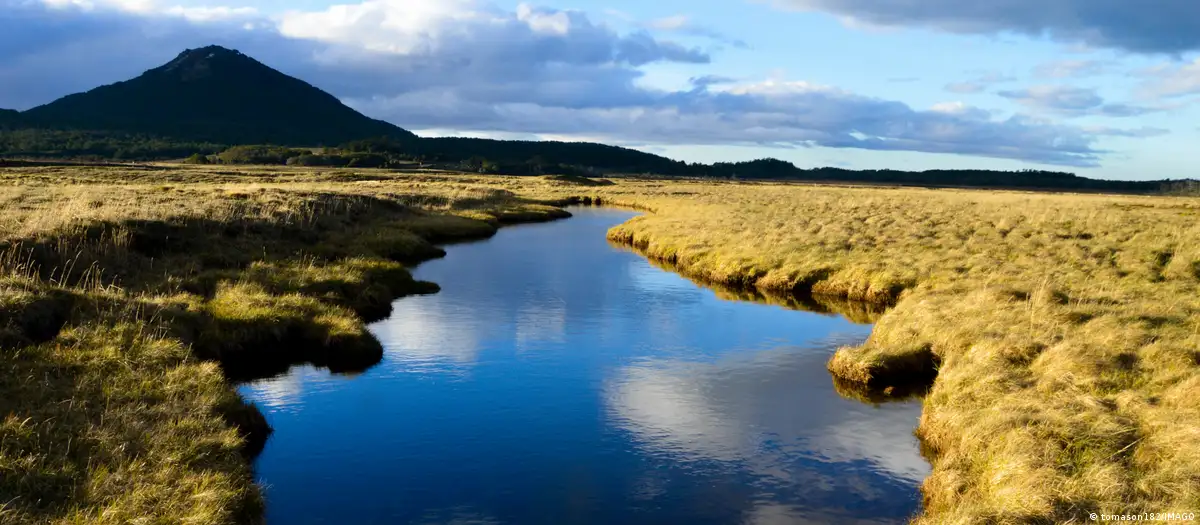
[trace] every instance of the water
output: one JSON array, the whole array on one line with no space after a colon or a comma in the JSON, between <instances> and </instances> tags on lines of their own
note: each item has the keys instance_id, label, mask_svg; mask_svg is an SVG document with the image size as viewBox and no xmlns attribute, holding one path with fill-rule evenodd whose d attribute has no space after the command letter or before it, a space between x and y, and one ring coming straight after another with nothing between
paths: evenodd
<instances>
[{"instance_id":1,"label":"water","mask_svg":"<svg viewBox=\"0 0 1200 525\"><path fill-rule=\"evenodd\" d=\"M353 378L301 366L284 376L243 385L242 394L262 407L275 432L254 467L266 490L268 524L320 523L441 524L684 524L901 523L919 508L918 484L929 471L912 434L921 407L915 402L870 406L838 396L823 365L836 346L863 341L871 328L835 317L746 302L730 302L605 241L604 231L634 215L623 211L584 208L564 222L506 228L490 241L448 247L448 257L420 265L415 276L442 284L440 294L398 300L393 317L370 327L387 349L382 363Z\"/></svg>"}]
</instances>

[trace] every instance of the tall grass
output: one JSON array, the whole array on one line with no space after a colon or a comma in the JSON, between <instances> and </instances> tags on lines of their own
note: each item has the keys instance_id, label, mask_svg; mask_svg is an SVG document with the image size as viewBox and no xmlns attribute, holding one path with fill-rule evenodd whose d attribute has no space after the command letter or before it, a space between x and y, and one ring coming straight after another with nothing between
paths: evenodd
<instances>
[{"instance_id":1,"label":"tall grass","mask_svg":"<svg viewBox=\"0 0 1200 525\"><path fill-rule=\"evenodd\" d=\"M655 211L610 230L610 237L703 280L766 290L891 303L864 346L841 348L828 364L840 386L858 384L875 398L936 376L917 430L934 468L924 485L925 507L916 523L1085 523L1091 513L1186 512L1200 508L1200 262L1200 199L1177 197L1133 197L938 190L845 188L772 184L724 184L629 181L617 187L590 189L605 200L630 203Z\"/></svg>"},{"instance_id":2,"label":"tall grass","mask_svg":"<svg viewBox=\"0 0 1200 525\"><path fill-rule=\"evenodd\" d=\"M245 459L261 447L269 429L258 410L242 403L230 381L282 372L292 363L309 362L338 371L359 371L382 358L381 345L363 328L363 321L385 317L395 296L436 291L436 284L414 281L404 265L445 254L431 242L488 236L503 222L541 220L564 216L560 209L517 197L507 190L419 176L385 181L360 179L352 172L220 172L162 167L159 171L115 168L43 168L0 170L0 523L251 523L261 520L261 499Z\"/></svg>"}]
</instances>

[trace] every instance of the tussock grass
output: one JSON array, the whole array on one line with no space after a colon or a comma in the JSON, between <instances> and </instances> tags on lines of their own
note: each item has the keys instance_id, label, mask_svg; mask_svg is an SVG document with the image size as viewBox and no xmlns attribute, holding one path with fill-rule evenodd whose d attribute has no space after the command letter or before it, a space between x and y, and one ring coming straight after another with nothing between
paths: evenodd
<instances>
[{"instance_id":1,"label":"tussock grass","mask_svg":"<svg viewBox=\"0 0 1200 525\"><path fill-rule=\"evenodd\" d=\"M547 220L568 215L561 210L467 178L402 174L361 177L349 171L281 170L214 171L173 166L75 167L0 169L0 523L253 523L261 520L261 500L246 460L262 447L270 430L262 414L236 396L230 381L284 372L290 364L307 362L345 372L361 371L382 359L382 347L363 326L365 321L386 317L396 296L437 291L436 284L414 280L404 265L445 254L433 243L489 236L506 222Z\"/></svg>"},{"instance_id":2,"label":"tussock grass","mask_svg":"<svg viewBox=\"0 0 1200 525\"><path fill-rule=\"evenodd\" d=\"M1089 513L1184 512L1200 508L1200 321L1200 199L1171 197L1135 197L944 190L861 188L756 183L736 184L629 180L611 188L590 188L599 198L654 210L611 230L609 236L698 279L773 293L834 297L896 305L881 317L865 345L840 349L828 364L842 392L870 402L905 393L936 374L917 430L934 470L923 486L925 509L915 523L1085 523Z\"/></svg>"},{"instance_id":3,"label":"tussock grass","mask_svg":"<svg viewBox=\"0 0 1200 525\"><path fill-rule=\"evenodd\" d=\"M301 336L310 349L273 355L272 362L340 356L339 345L363 344L361 319L385 314L388 295L433 291L433 285L413 282L402 265L441 254L432 243L490 235L504 221L548 219L562 214L550 204L617 204L650 212L610 230L609 237L698 280L723 285L723 295L820 308L877 323L864 346L840 349L828 364L840 393L871 403L921 393L934 372L917 432L934 471L922 486L926 505L916 524L1085 523L1089 513L1196 511L1200 502L1200 199L845 187L792 184L620 179L610 185L590 186L539 177L522 178L413 172L256 168L222 171L214 168L152 165L133 170L98 167L32 167L0 170L0 365L8 367L0 382L0 522L117 523L136 515L163 522L234 523L256 515L257 497L242 456L247 439L261 440L255 411L242 408L217 365L200 358L199 348L230 356L253 347L245 341ZM188 427L188 443L172 441L175 425Z\"/></svg>"}]
</instances>

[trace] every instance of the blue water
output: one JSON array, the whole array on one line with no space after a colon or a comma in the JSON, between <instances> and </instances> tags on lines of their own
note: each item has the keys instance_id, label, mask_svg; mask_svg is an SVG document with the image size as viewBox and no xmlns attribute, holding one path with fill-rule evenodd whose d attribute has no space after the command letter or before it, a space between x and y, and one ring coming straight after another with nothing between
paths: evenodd
<instances>
[{"instance_id":1,"label":"blue water","mask_svg":"<svg viewBox=\"0 0 1200 525\"><path fill-rule=\"evenodd\" d=\"M415 276L442 284L439 294L400 299L391 318L370 327L387 349L382 363L360 375L342 376L303 366L284 376L243 385L242 393L261 407L275 431L254 467L266 492L268 524L683 524L902 523L919 508L918 484L929 471L912 434L921 407L915 402L870 406L838 396L823 365L837 346L863 341L871 328L835 317L746 302L732 302L606 242L605 230L634 215L624 211L581 208L567 221L507 228L488 241L448 247L448 257L418 266Z\"/></svg>"}]
</instances>

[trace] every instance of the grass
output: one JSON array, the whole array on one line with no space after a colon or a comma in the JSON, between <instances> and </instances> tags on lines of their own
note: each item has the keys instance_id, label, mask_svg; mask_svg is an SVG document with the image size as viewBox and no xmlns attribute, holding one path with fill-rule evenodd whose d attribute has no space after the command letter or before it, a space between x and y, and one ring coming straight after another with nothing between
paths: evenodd
<instances>
[{"instance_id":1,"label":"grass","mask_svg":"<svg viewBox=\"0 0 1200 525\"><path fill-rule=\"evenodd\" d=\"M924 510L914 523L1085 523L1090 513L1185 512L1200 508L1200 301L1200 200L1193 198L1131 197L944 190L846 188L771 184L666 183L659 181L631 181L610 189L592 189L604 201L627 203L655 211L613 229L608 236L699 279L781 295L792 293L891 304L864 345L840 349L828 363L843 392L866 401L906 393L936 374L917 431L934 469L923 485Z\"/></svg>"},{"instance_id":2,"label":"grass","mask_svg":"<svg viewBox=\"0 0 1200 525\"><path fill-rule=\"evenodd\" d=\"M217 171L164 166L154 169L87 167L38 167L0 170L0 523L174 523L229 524L261 521L262 501L246 460L264 444L269 428L261 414L236 396L232 381L283 372L293 363L311 363L340 372L361 371L382 359L382 346L364 329L364 322L386 317L396 296L437 291L436 284L414 281L404 265L445 254L432 243L489 236L506 222L548 220L566 215L558 208L499 189L445 177L415 175L391 181L344 171Z\"/></svg>"},{"instance_id":3,"label":"grass","mask_svg":"<svg viewBox=\"0 0 1200 525\"><path fill-rule=\"evenodd\" d=\"M1200 203L1196 198L1049 194L614 178L607 184L552 177L511 178L414 172L152 166L139 169L47 166L0 169L0 362L10 369L0 376L0 522L117 523L136 515L152 522L235 523L255 518L261 505L244 460L247 439L261 441L261 418L241 404L228 385L238 355L270 372L293 362L315 361L347 371L369 364L379 350L362 329L362 320L384 316L393 295L433 292L435 285L413 281L402 265L442 254L432 243L488 235L504 222L556 217L554 203L619 204L649 212L611 230L608 238L697 279L720 285L728 298L765 300L877 322L865 345L840 349L828 363L840 393L872 404L927 392L917 434L934 469L922 487L926 502L915 524L1085 523L1089 513L1184 512L1200 508Z\"/></svg>"}]
</instances>

